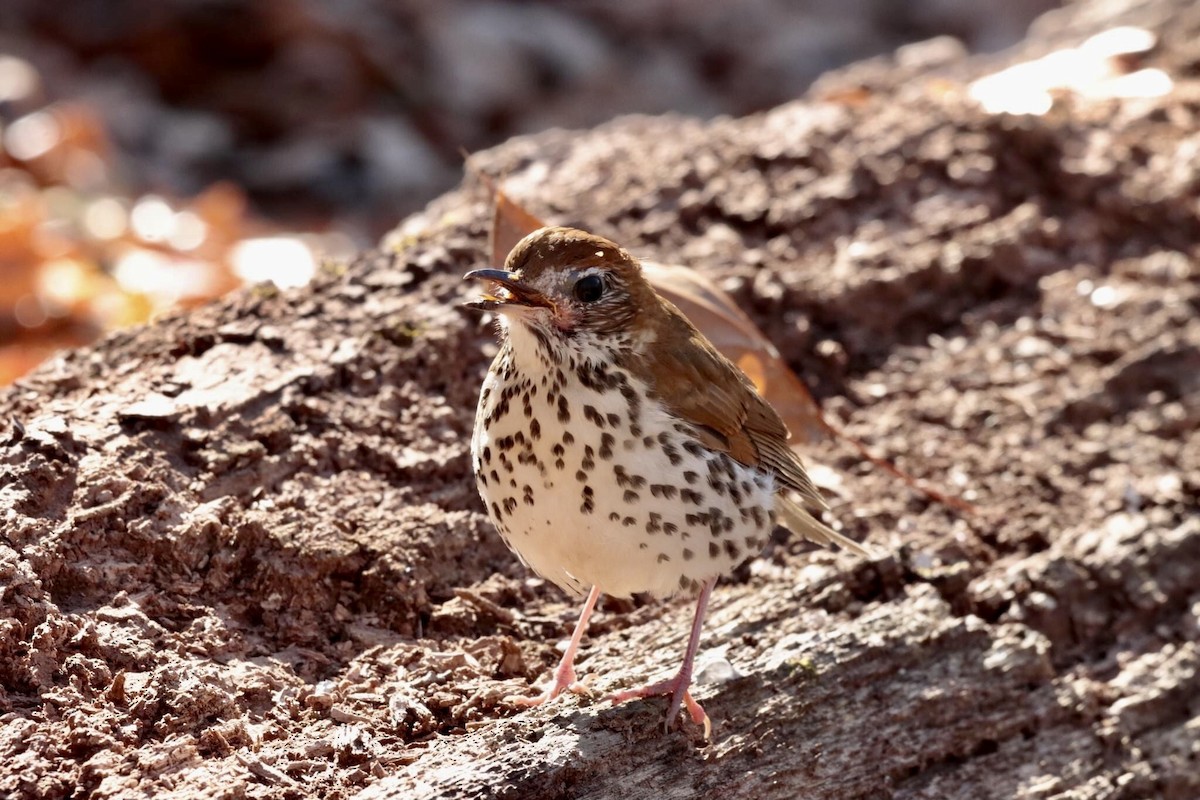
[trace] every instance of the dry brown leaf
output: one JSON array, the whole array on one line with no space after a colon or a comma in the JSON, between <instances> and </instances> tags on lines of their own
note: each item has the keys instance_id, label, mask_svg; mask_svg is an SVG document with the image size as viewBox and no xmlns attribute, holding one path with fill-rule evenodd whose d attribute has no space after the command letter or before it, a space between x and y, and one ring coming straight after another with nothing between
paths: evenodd
<instances>
[{"instance_id":1,"label":"dry brown leaf","mask_svg":"<svg viewBox=\"0 0 1200 800\"><path fill-rule=\"evenodd\" d=\"M489 239L492 263L498 266L503 265L508 254L519 241L530 233L546 226L544 222L513 201L486 176L480 176L494 195L495 201Z\"/></svg>"}]
</instances>

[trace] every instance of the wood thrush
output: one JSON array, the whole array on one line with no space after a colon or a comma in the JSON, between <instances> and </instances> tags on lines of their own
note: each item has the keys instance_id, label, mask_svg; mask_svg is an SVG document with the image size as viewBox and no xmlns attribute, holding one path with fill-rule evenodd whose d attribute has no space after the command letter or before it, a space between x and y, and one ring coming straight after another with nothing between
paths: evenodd
<instances>
[{"instance_id":1,"label":"wood thrush","mask_svg":"<svg viewBox=\"0 0 1200 800\"><path fill-rule=\"evenodd\" d=\"M576 680L573 661L593 608L602 592L622 598L643 592L659 596L685 592L699 594L690 639L679 671L668 680L609 696L613 702L661 694L671 694L668 727L684 703L695 722L708 728L708 717L688 691L705 608L717 578L763 548L776 521L810 540L867 554L861 546L827 527L806 510L827 508L797 455L788 447L786 426L745 375L717 351L675 306L658 296L644 278L638 261L611 241L579 230L550 226L526 236L510 253L504 269L477 269L465 277L493 283L483 298L466 305L498 314L501 346L482 386L472 441L472 460L479 490L496 529L527 566L568 592L588 598L550 688L538 698L520 698L523 705L538 705L566 691L587 692Z\"/></svg>"}]
</instances>

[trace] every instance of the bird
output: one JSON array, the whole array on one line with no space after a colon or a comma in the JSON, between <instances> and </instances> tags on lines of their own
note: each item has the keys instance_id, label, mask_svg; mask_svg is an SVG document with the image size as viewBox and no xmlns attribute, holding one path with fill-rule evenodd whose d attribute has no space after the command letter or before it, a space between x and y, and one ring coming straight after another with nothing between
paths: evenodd
<instances>
[{"instance_id":1,"label":"bird","mask_svg":"<svg viewBox=\"0 0 1200 800\"><path fill-rule=\"evenodd\" d=\"M578 679L573 663L599 597L697 595L692 627L679 670L670 678L606 696L613 703L661 695L670 696L666 725L670 729L683 706L709 736L711 720L689 690L706 607L718 578L763 549L777 523L820 545L835 545L865 557L867 549L817 519L828 507L788 440L787 426L746 375L648 282L638 259L610 240L576 228L551 226L529 233L511 250L502 268L473 269L464 278L487 283L482 296L464 305L496 315L499 348L482 383L471 442L471 459L478 490L496 530L527 567L573 596L585 597L581 614L548 688L540 696L513 698L521 706L537 706L566 692L592 694Z\"/></svg>"}]
</instances>

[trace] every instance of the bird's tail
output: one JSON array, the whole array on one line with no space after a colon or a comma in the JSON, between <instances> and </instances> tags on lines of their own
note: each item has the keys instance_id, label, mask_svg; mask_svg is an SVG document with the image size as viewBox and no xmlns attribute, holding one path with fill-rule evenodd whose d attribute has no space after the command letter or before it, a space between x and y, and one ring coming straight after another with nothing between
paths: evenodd
<instances>
[{"instance_id":1,"label":"bird's tail","mask_svg":"<svg viewBox=\"0 0 1200 800\"><path fill-rule=\"evenodd\" d=\"M791 531L814 543L828 547L835 544L840 547L863 557L869 557L873 554L865 547L830 528L799 505L788 498L782 492L775 495L775 508L778 522Z\"/></svg>"}]
</instances>

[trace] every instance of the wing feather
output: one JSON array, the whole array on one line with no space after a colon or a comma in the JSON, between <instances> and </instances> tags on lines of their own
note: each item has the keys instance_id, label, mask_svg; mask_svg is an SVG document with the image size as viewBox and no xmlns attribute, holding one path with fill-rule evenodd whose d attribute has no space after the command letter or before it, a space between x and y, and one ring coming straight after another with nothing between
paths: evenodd
<instances>
[{"instance_id":1,"label":"wing feather","mask_svg":"<svg viewBox=\"0 0 1200 800\"><path fill-rule=\"evenodd\" d=\"M823 510L828 506L810 479L800 458L788 445L789 432L779 415L757 391L750 379L735 365L716 350L672 304L662 301L666 312L660 325L656 345L649 348L634 371L644 376L652 376L661 401L675 415L692 426L705 446L728 453L743 465L764 467L774 473L781 487L797 491L808 506Z\"/></svg>"}]
</instances>

